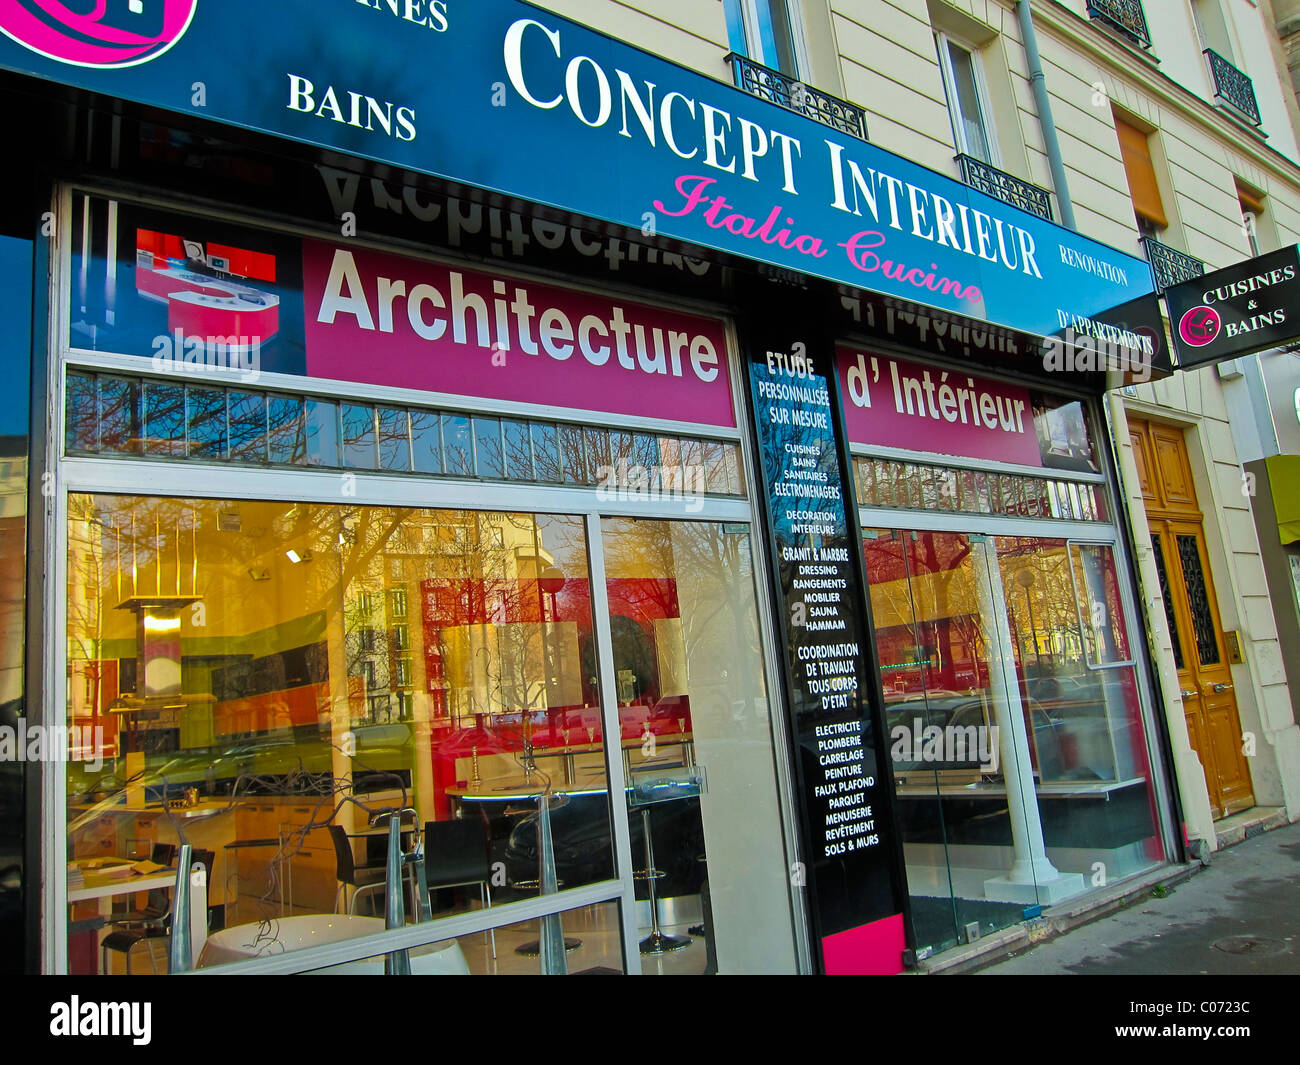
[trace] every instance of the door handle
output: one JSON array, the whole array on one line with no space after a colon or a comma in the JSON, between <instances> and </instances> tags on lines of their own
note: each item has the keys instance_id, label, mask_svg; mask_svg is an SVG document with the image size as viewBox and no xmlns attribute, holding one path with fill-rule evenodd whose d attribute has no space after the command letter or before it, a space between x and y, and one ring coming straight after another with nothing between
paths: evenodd
<instances>
[{"instance_id":1,"label":"door handle","mask_svg":"<svg viewBox=\"0 0 1300 1065\"><path fill-rule=\"evenodd\" d=\"M1193 697L1197 695L1196 690L1181 689L1181 695L1184 699Z\"/></svg>"},{"instance_id":2,"label":"door handle","mask_svg":"<svg viewBox=\"0 0 1300 1065\"><path fill-rule=\"evenodd\" d=\"M1214 683L1212 686L1212 691L1217 694L1220 694L1228 691L1233 690L1233 685L1229 683Z\"/></svg>"}]
</instances>

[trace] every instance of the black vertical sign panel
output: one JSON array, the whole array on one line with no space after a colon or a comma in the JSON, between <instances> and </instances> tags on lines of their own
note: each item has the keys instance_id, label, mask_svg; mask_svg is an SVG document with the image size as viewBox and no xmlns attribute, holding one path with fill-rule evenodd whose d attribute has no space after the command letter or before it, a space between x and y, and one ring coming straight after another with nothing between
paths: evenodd
<instances>
[{"instance_id":1,"label":"black vertical sign panel","mask_svg":"<svg viewBox=\"0 0 1300 1065\"><path fill-rule=\"evenodd\" d=\"M891 807L888 752L883 741L883 727L870 713L870 694L875 688L872 650L854 538L846 507L852 506L833 383L833 345L827 339L814 344L777 322L761 325L750 320L747 332L749 385L782 632L789 735L794 749L802 840L813 929L822 971L833 973L894 972L901 969L903 948L902 877Z\"/></svg>"}]
</instances>

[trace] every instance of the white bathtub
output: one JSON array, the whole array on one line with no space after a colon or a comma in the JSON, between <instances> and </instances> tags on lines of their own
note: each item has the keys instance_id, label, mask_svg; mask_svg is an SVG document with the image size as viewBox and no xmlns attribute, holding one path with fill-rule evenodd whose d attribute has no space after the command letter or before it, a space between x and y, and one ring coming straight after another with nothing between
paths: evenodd
<instances>
[{"instance_id":1,"label":"white bathtub","mask_svg":"<svg viewBox=\"0 0 1300 1065\"><path fill-rule=\"evenodd\" d=\"M213 933L206 940L197 963L199 968L275 955L355 938L384 931L384 919L364 916L329 914L310 914L271 920L264 924L243 924ZM456 940L445 940L410 950L412 974L447 975L469 975L469 968ZM312 971L327 974L383 975L384 970L383 955Z\"/></svg>"}]
</instances>

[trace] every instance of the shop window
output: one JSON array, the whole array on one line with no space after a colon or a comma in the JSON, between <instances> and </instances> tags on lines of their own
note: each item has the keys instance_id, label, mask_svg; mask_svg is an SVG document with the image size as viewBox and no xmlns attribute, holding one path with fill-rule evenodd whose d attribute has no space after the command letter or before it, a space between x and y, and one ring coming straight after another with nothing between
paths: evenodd
<instances>
[{"instance_id":1,"label":"shop window","mask_svg":"<svg viewBox=\"0 0 1300 1065\"><path fill-rule=\"evenodd\" d=\"M1023 921L1025 905L1049 905L1100 885L1094 874L1102 867L1109 881L1142 872L1161 861L1164 853L1156 810L1156 786L1112 545L1079 544L1043 535L983 535L868 527L863 543L915 936L917 947L939 950ZM1012 868L1010 843L1017 854L1036 853L1032 875ZM1011 780L1037 809L1034 817L1008 798Z\"/></svg>"},{"instance_id":2,"label":"shop window","mask_svg":"<svg viewBox=\"0 0 1300 1065\"><path fill-rule=\"evenodd\" d=\"M958 154L971 156L989 165L998 165L998 159L989 114L988 99L978 55L941 32L936 39L946 95Z\"/></svg>"},{"instance_id":3,"label":"shop window","mask_svg":"<svg viewBox=\"0 0 1300 1065\"><path fill-rule=\"evenodd\" d=\"M75 760L68 765L69 967L72 972L127 972L127 953L98 946L109 931L129 932L130 972L166 971L167 931L125 923L137 900L119 890L123 874L158 892L165 910L175 871L128 867L144 858L166 868L184 831L208 870L206 897L196 896L216 940L199 964L238 960L259 935L286 939L339 924L339 913L352 913L349 936L384 930L384 895L336 861L339 832L356 868L383 866L383 836L368 837L370 815L401 806L416 809L422 833L455 824L479 825L505 880L491 884L492 908L538 896L537 801L550 787L565 794L554 810L555 851L563 890L611 881L614 871L606 751L601 719L585 521L573 516L201 499L74 495L68 499L68 722L94 741L103 761ZM466 936L446 947L460 972L533 972L537 962L514 951L538 935L498 928L496 958L487 935ZM426 546L412 566L410 624L392 627L396 656L367 618L381 608L387 563L415 542ZM588 945L570 956L574 972L622 955L617 905L607 919L564 926ZM699 844L676 810L656 809L658 852L676 877L678 849ZM482 904L474 887L434 894L434 919ZM697 886L707 872L688 850L680 869ZM694 666L704 721L714 720L712 696ZM674 733L688 703L683 695L663 721ZM518 562L524 557L544 559L549 580ZM182 803L185 817L159 817L162 802ZM707 951L699 939L687 951L702 971ZM779 848L779 814L764 822ZM474 552L454 553L467 538Z\"/></svg>"},{"instance_id":4,"label":"shop window","mask_svg":"<svg viewBox=\"0 0 1300 1065\"><path fill-rule=\"evenodd\" d=\"M801 64L798 60L797 28L792 16L790 0L724 0L730 50L791 77L799 77Z\"/></svg>"}]
</instances>

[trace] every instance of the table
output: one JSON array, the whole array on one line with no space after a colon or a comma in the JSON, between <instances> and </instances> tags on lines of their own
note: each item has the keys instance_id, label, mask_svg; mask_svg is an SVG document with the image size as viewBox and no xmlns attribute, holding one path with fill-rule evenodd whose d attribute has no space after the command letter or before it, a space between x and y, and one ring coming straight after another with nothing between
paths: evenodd
<instances>
[{"instance_id":1,"label":"table","mask_svg":"<svg viewBox=\"0 0 1300 1065\"><path fill-rule=\"evenodd\" d=\"M93 901L97 902L100 914L106 916L111 913L111 900L115 897L159 889L175 892L177 870L171 870L145 875L133 874L126 876L97 876L92 873L84 873L82 886L68 891L68 904ZM200 868L191 872L190 921L192 951L191 964L196 960L207 936L207 893L206 872ZM99 954L99 940L97 939L95 952Z\"/></svg>"}]
</instances>

